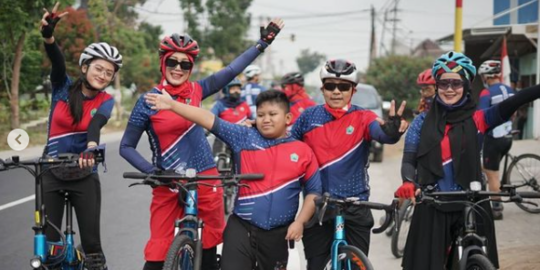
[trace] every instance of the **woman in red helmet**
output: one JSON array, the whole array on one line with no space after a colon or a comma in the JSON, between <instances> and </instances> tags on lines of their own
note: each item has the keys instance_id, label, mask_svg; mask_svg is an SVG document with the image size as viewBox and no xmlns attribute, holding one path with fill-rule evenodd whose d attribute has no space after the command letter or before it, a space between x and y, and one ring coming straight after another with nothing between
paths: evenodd
<instances>
[{"instance_id":1,"label":"woman in red helmet","mask_svg":"<svg viewBox=\"0 0 540 270\"><path fill-rule=\"evenodd\" d=\"M180 173L189 168L195 168L198 174L214 175L218 174L211 150L202 128L170 111L153 111L145 101L143 94L134 107L120 146L120 153L128 162L141 171L147 173L171 170ZM199 53L199 45L190 36L175 34L165 37L160 44L160 68L162 76L159 84L147 93L158 93L167 92L178 102L200 107L203 99L215 94L243 70L270 45L283 26L283 21L274 19L266 28L261 28L261 39L237 58L229 66L214 74L197 82L189 80L195 62ZM145 249L145 270L162 269L167 251L173 239L174 220L183 215L183 208L178 206L178 192L165 187L157 187L152 190L153 196L150 209L151 213L150 223L151 235ZM203 255L202 269L216 269L216 246L221 243L224 224L222 190L214 190L208 187L199 186L198 208L200 216L204 222ZM149 162L135 149L143 132L148 133L152 154L152 163Z\"/></svg>"},{"instance_id":2,"label":"woman in red helmet","mask_svg":"<svg viewBox=\"0 0 540 270\"><path fill-rule=\"evenodd\" d=\"M418 114L429 111L432 102L435 95L435 89L436 82L431 73L431 69L426 69L418 75L417 84L420 88L421 98L418 107Z\"/></svg>"}]
</instances>

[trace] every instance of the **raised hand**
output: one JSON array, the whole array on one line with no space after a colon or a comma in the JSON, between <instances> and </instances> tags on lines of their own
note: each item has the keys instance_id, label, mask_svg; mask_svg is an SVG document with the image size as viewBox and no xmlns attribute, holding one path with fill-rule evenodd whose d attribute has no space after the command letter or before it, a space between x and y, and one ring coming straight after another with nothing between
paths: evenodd
<instances>
[{"instance_id":1,"label":"raised hand","mask_svg":"<svg viewBox=\"0 0 540 270\"><path fill-rule=\"evenodd\" d=\"M396 113L395 106L395 102L396 101L392 100L391 105L389 112L389 116L387 120L383 120L379 118L376 119L381 125L381 127L385 134L392 138L399 138L407 129L409 125L407 121L402 118L403 113L406 105L406 101L402 102L397 112Z\"/></svg>"},{"instance_id":2,"label":"raised hand","mask_svg":"<svg viewBox=\"0 0 540 270\"><path fill-rule=\"evenodd\" d=\"M168 110L172 108L172 102L175 102L167 91L163 89L162 94L152 93L146 94L145 97L147 104L151 105L151 109L154 110Z\"/></svg>"},{"instance_id":3,"label":"raised hand","mask_svg":"<svg viewBox=\"0 0 540 270\"><path fill-rule=\"evenodd\" d=\"M57 14L57 10L59 5L58 1L53 8L51 13L45 8L43 9L44 13L40 25L40 30L43 38L48 39L52 38L54 31L56 25L60 19L68 14L68 12L67 11L60 14Z\"/></svg>"},{"instance_id":4,"label":"raised hand","mask_svg":"<svg viewBox=\"0 0 540 270\"><path fill-rule=\"evenodd\" d=\"M271 44L274 40L275 38L284 26L284 22L282 19L278 18L274 18L266 27L261 26L260 28L261 40L267 43L267 44Z\"/></svg>"}]
</instances>

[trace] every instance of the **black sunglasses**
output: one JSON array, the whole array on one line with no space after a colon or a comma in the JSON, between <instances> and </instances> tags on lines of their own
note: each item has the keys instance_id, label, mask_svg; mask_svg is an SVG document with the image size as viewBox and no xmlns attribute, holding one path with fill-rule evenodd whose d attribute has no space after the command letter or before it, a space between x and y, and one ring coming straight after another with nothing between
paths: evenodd
<instances>
[{"instance_id":1,"label":"black sunglasses","mask_svg":"<svg viewBox=\"0 0 540 270\"><path fill-rule=\"evenodd\" d=\"M165 60L165 65L170 68L175 68L179 65L182 70L191 70L193 66L193 63L188 61L178 61L175 59L169 58Z\"/></svg>"},{"instance_id":2,"label":"black sunglasses","mask_svg":"<svg viewBox=\"0 0 540 270\"><path fill-rule=\"evenodd\" d=\"M332 83L328 82L323 84L323 88L328 91L334 91L336 88L337 87L339 91L343 92L346 91L350 91L352 87L352 84L348 83Z\"/></svg>"},{"instance_id":3,"label":"black sunglasses","mask_svg":"<svg viewBox=\"0 0 540 270\"><path fill-rule=\"evenodd\" d=\"M461 88L464 86L464 82L463 80L453 79L449 79L447 80L441 80L437 81L437 88L441 90L447 90L451 87L454 90Z\"/></svg>"}]
</instances>

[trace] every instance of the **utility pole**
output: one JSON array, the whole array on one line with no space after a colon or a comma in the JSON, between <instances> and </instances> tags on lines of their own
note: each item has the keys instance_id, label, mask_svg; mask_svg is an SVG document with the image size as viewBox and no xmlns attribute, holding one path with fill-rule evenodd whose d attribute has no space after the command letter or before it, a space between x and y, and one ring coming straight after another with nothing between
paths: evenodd
<instances>
[{"instance_id":1,"label":"utility pole","mask_svg":"<svg viewBox=\"0 0 540 270\"><path fill-rule=\"evenodd\" d=\"M372 4L371 9L371 36L370 45L369 60L369 64L370 66L375 57L376 59L376 43L375 20L375 10Z\"/></svg>"},{"instance_id":2,"label":"utility pole","mask_svg":"<svg viewBox=\"0 0 540 270\"><path fill-rule=\"evenodd\" d=\"M386 55L388 54L388 50L384 44L385 34L387 18L387 15L388 13L386 9L384 12L384 18L383 23L381 36L380 43L380 50L382 55L383 48L386 53Z\"/></svg>"},{"instance_id":3,"label":"utility pole","mask_svg":"<svg viewBox=\"0 0 540 270\"><path fill-rule=\"evenodd\" d=\"M391 54L393 55L395 54L396 46L396 39L397 23L399 20L397 15L398 11L398 6L399 0L394 0L394 8L393 10L394 14L394 18L392 19L393 23L392 36L392 41Z\"/></svg>"}]
</instances>

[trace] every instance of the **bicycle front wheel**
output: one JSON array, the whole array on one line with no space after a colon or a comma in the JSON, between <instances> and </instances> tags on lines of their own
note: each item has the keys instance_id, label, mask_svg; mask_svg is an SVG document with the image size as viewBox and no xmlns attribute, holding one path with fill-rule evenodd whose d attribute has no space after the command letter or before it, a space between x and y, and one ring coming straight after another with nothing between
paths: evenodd
<instances>
[{"instance_id":1,"label":"bicycle front wheel","mask_svg":"<svg viewBox=\"0 0 540 270\"><path fill-rule=\"evenodd\" d=\"M540 192L540 156L533 154L524 154L517 157L508 168L507 177L508 184L516 186L516 191L533 191ZM523 210L530 213L540 213L540 200L536 199L530 199L524 198L522 202L516 202L516 205Z\"/></svg>"},{"instance_id":2,"label":"bicycle front wheel","mask_svg":"<svg viewBox=\"0 0 540 270\"><path fill-rule=\"evenodd\" d=\"M466 270L496 270L496 269L491 262L485 255L481 254L474 254L467 259Z\"/></svg>"},{"instance_id":3,"label":"bicycle front wheel","mask_svg":"<svg viewBox=\"0 0 540 270\"><path fill-rule=\"evenodd\" d=\"M409 229L413 214L414 210L414 206L411 200L405 200L398 213L398 219L396 222L396 227L393 231L391 245L391 249L392 253L396 258L400 258L403 256L406 240L408 235Z\"/></svg>"},{"instance_id":4,"label":"bicycle front wheel","mask_svg":"<svg viewBox=\"0 0 540 270\"><path fill-rule=\"evenodd\" d=\"M332 269L332 261L330 256L328 259L324 269L327 270L373 270L373 267L367 257L358 247L352 246L346 245L348 246L343 246L339 248L338 260L340 265L340 269Z\"/></svg>"},{"instance_id":5,"label":"bicycle front wheel","mask_svg":"<svg viewBox=\"0 0 540 270\"><path fill-rule=\"evenodd\" d=\"M177 235L174 239L169 249L164 266L163 270L190 270L194 269L195 263L195 244L192 239L185 235Z\"/></svg>"}]
</instances>

